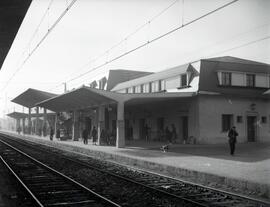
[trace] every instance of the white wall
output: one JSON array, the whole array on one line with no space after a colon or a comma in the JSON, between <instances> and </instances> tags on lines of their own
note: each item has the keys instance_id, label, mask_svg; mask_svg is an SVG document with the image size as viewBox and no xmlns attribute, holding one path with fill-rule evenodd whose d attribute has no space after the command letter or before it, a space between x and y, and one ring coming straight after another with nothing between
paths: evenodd
<instances>
[{"instance_id":1,"label":"white wall","mask_svg":"<svg viewBox=\"0 0 270 207\"><path fill-rule=\"evenodd\" d=\"M269 114L270 116L270 102L260 100L252 99L229 98L218 96L199 96L199 126L200 130L199 137L199 143L224 143L228 141L227 132L222 132L222 120L221 118L222 114L234 114L234 123L239 133L238 142L247 142L247 124L246 118L247 114L257 114L259 120L263 116L267 116L267 123L263 124L258 122L257 127L257 141L261 142L270 141ZM243 122L238 124L236 118L238 116L243 116ZM250 106L254 102L256 105L253 111Z\"/></svg>"}]
</instances>

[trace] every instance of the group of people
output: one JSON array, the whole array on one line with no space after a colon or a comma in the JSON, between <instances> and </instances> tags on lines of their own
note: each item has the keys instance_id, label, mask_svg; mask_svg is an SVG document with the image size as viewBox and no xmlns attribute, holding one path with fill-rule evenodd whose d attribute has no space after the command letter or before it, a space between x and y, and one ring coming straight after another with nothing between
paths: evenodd
<instances>
[{"instance_id":1,"label":"group of people","mask_svg":"<svg viewBox=\"0 0 270 207\"><path fill-rule=\"evenodd\" d=\"M108 130L104 129L102 129L100 135L100 141L108 145L113 145L115 144L116 132L115 130L112 130L111 134ZM98 134L95 126L94 126L91 132L91 133L85 128L82 133L83 142L84 144L88 144L88 140L89 136L91 138L94 145L96 145L97 144Z\"/></svg>"},{"instance_id":2,"label":"group of people","mask_svg":"<svg viewBox=\"0 0 270 207\"><path fill-rule=\"evenodd\" d=\"M172 143L176 143L177 136L176 129L175 125L173 124L170 125L172 126L166 126L165 131L165 138L167 142Z\"/></svg>"},{"instance_id":3,"label":"group of people","mask_svg":"<svg viewBox=\"0 0 270 207\"><path fill-rule=\"evenodd\" d=\"M88 140L89 134L90 134L88 129L85 128L82 133L83 142L84 144L88 144ZM93 141L93 144L96 145L97 143L97 131L95 126L94 126L91 132L91 136Z\"/></svg>"}]
</instances>

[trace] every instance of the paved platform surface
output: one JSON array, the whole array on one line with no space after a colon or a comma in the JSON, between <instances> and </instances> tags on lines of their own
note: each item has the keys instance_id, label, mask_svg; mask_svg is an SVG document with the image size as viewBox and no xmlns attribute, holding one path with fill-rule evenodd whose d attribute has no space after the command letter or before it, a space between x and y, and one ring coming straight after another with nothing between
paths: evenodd
<instances>
[{"instance_id":1,"label":"paved platform surface","mask_svg":"<svg viewBox=\"0 0 270 207\"><path fill-rule=\"evenodd\" d=\"M168 152L165 153L160 150L162 143L152 142L141 142L129 141L126 148L117 148L110 146L98 146L90 144L84 145L81 140L77 141L64 141L56 140L50 141L49 138L17 135L19 137L34 140L44 144L47 144L64 149L96 156L103 159L107 159L145 169L178 178L215 187L219 187L226 186L227 189L235 189L241 193L246 193L243 191L247 191L255 196L262 197L268 199L270 198L270 143L251 143L237 144L235 156L229 155L229 148L227 144L211 145L183 145L179 144L171 145Z\"/></svg>"}]
</instances>

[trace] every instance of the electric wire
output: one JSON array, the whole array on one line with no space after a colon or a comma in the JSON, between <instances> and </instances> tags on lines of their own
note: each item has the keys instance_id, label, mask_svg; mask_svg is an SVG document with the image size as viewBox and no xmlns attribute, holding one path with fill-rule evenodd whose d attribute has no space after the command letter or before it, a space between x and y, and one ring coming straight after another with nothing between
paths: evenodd
<instances>
[{"instance_id":1,"label":"electric wire","mask_svg":"<svg viewBox=\"0 0 270 207\"><path fill-rule=\"evenodd\" d=\"M148 45L177 31L200 20L229 6L239 1L240 0L234 0L232 1L227 3L217 8L198 17L186 23L171 30L144 43L138 46L111 59L85 72L80 74L77 76L66 81L65 82L67 83L75 80L98 69L123 57L140 49ZM53 89L56 88L55 86Z\"/></svg>"},{"instance_id":2,"label":"electric wire","mask_svg":"<svg viewBox=\"0 0 270 207\"><path fill-rule=\"evenodd\" d=\"M162 15L180 0L176 0L171 3L165 8L155 15L150 19L146 22L140 26L139 26L132 32L127 35L120 41L108 49L104 52L92 59L76 70L76 71L81 70L88 66L90 64L95 62L106 55L107 56L106 61L107 63L108 56L110 52L114 49L118 47L129 40L129 39L135 35L147 26L149 26L149 24ZM53 89L58 87L62 85L62 83L53 88ZM71 81L67 81L65 82L69 82ZM64 82L66 81L61 81Z\"/></svg>"},{"instance_id":3,"label":"electric wire","mask_svg":"<svg viewBox=\"0 0 270 207\"><path fill-rule=\"evenodd\" d=\"M22 63L12 75L7 82L7 83L2 89L4 91L10 82L29 59L39 47L47 37L53 30L56 26L66 14L69 10L75 3L78 0L72 0L72 1L68 6L61 14L52 25L45 34L36 45L29 54L24 60Z\"/></svg>"}]
</instances>

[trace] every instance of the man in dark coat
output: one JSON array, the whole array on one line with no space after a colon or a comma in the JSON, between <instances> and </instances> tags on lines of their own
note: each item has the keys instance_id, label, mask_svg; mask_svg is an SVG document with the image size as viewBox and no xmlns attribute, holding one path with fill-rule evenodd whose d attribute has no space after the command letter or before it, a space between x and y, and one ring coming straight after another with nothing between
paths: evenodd
<instances>
[{"instance_id":1,"label":"man in dark coat","mask_svg":"<svg viewBox=\"0 0 270 207\"><path fill-rule=\"evenodd\" d=\"M86 129L84 129L82 135L83 139L83 143L86 144L88 144L88 130Z\"/></svg>"},{"instance_id":2,"label":"man in dark coat","mask_svg":"<svg viewBox=\"0 0 270 207\"><path fill-rule=\"evenodd\" d=\"M229 131L228 135L229 139L230 153L232 155L234 155L235 147L235 145L237 141L238 131L237 133L236 128L234 125Z\"/></svg>"},{"instance_id":3,"label":"man in dark coat","mask_svg":"<svg viewBox=\"0 0 270 207\"><path fill-rule=\"evenodd\" d=\"M50 128L50 140L52 141L53 140L54 130L51 126Z\"/></svg>"},{"instance_id":4,"label":"man in dark coat","mask_svg":"<svg viewBox=\"0 0 270 207\"><path fill-rule=\"evenodd\" d=\"M93 144L96 145L97 139L97 131L95 127L95 125L92 130L92 132Z\"/></svg>"}]
</instances>

